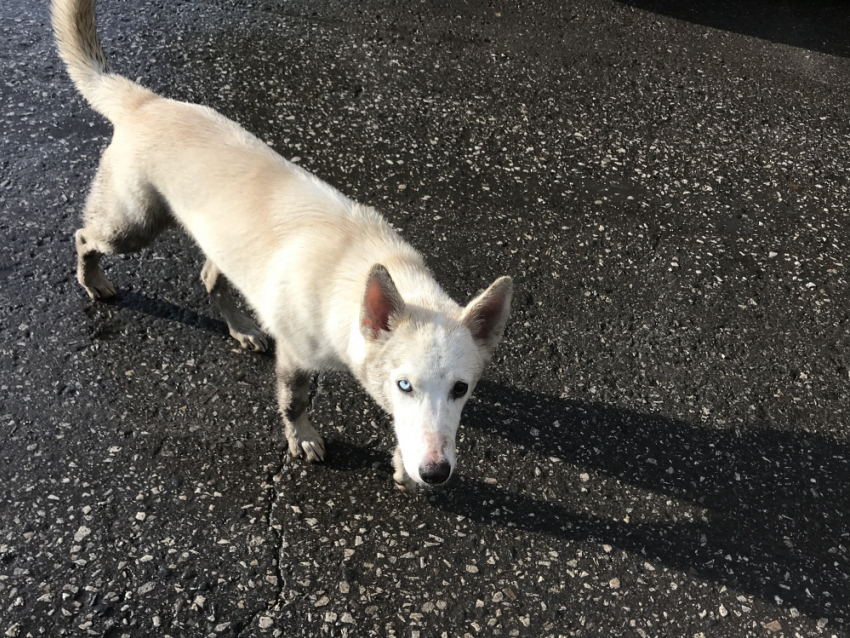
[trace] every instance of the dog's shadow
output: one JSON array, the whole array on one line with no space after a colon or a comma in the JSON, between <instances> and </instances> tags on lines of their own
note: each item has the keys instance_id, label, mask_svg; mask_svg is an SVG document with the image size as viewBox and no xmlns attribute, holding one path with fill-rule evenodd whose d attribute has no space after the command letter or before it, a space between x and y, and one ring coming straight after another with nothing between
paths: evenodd
<instances>
[{"instance_id":1,"label":"dog's shadow","mask_svg":"<svg viewBox=\"0 0 850 638\"><path fill-rule=\"evenodd\" d=\"M780 599L783 605L815 618L843 616L850 606L850 446L814 433L777 431L751 424L744 431L722 430L596 404L571 401L482 381L464 416L465 425L508 441L515 460L514 479L533 476L533 469L522 461L529 451L560 459L547 480L556 489L564 487L569 471L590 475L589 487L604 480L616 486L608 493L581 492L579 480L567 499L554 494L535 496L525 487L506 489L481 481L455 476L449 489L435 490L430 501L434 506L489 525L508 527L558 538L608 544L631 553L639 552L672 568L771 602ZM676 516L677 508L661 507L661 516L615 516L617 493L638 506L646 499L672 500L703 513L698 516Z\"/></svg>"},{"instance_id":2,"label":"dog's shadow","mask_svg":"<svg viewBox=\"0 0 850 638\"><path fill-rule=\"evenodd\" d=\"M144 315L154 318L179 323L191 328L222 335L230 335L226 322L186 308L165 299L153 297L130 289L121 288L114 298L104 301L93 302L85 306L83 310L89 319L94 338L105 341L117 340L123 332L129 329L143 329L143 327L128 320L125 311Z\"/></svg>"},{"instance_id":3,"label":"dog's shadow","mask_svg":"<svg viewBox=\"0 0 850 638\"><path fill-rule=\"evenodd\" d=\"M485 435L468 437L459 454L492 464L494 452L476 439L507 440L511 479L508 489L464 476L462 469L445 488L430 492L427 502L442 510L460 514L484 524L522 530L559 539L602 543L641 554L675 569L771 602L777 600L813 618L844 616L850 607L850 444L806 431L780 431L752 423L741 429L719 429L593 403L569 400L482 381L464 414L464 425ZM123 289L112 303L87 306L95 338L110 340L131 325L118 310L127 310L226 335L226 324L170 302ZM338 470L390 467L387 453L332 440L328 441L331 466ZM682 506L661 507L660 516L619 516L618 497L634 505L653 499L673 500ZM534 493L530 455L558 458L537 497ZM589 474L588 492L581 492L577 473ZM594 494L593 486L602 479L615 486ZM675 516L680 509L701 511L699 516ZM498 444L498 454L505 452L505 444Z\"/></svg>"}]
</instances>

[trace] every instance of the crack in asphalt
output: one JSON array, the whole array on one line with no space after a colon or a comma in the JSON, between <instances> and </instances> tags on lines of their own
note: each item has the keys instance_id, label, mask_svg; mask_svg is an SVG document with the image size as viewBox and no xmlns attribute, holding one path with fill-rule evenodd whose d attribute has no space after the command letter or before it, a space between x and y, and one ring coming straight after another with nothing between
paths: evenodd
<instances>
[{"instance_id":1,"label":"crack in asphalt","mask_svg":"<svg viewBox=\"0 0 850 638\"><path fill-rule=\"evenodd\" d=\"M510 273L518 285L511 322L459 431L460 469L447 488L410 499L391 488L392 426L349 374L317 375L311 417L327 429L330 463L310 470L281 447L270 361L231 358L232 343L197 280L202 257L191 239L174 232L127 262L108 260L120 292L112 304L93 304L74 281L72 233L110 127L83 104L54 52L46 4L9 0L0 6L10 44L0 54L9 70L0 91L4 179L0 176L0 422L0 592L4 600L0 632L39 635L154 635L207 636L621 635L674 636L847 635L850 600L850 450L847 401L850 289L847 285L849 122L840 116L850 88L850 38L846 13L814 1L773 14L727 0L706 8L659 0L508 4L278 1L99 2L103 40L117 67L170 97L216 108L353 199L379 208L424 256L450 297L467 298L491 278Z\"/></svg>"},{"instance_id":2,"label":"crack in asphalt","mask_svg":"<svg viewBox=\"0 0 850 638\"><path fill-rule=\"evenodd\" d=\"M277 464L271 465L265 480L266 492L268 496L268 506L265 512L268 530L275 539L277 546L277 561L275 565L275 572L277 585L273 604L270 600L264 606L253 611L243 626L234 632L234 638L239 638L245 630L251 627L260 615L264 612L272 612L282 598L285 585L285 580L282 567L282 559L286 542L282 525L276 527L273 521L280 495L276 486L282 479L282 474L286 461L286 451L282 451L279 456Z\"/></svg>"},{"instance_id":3,"label":"crack in asphalt","mask_svg":"<svg viewBox=\"0 0 850 638\"><path fill-rule=\"evenodd\" d=\"M277 529L272 523L272 517L276 509L280 497L280 493L276 486L282 479L282 474L285 463L286 455L286 451L283 451L281 456L279 468L278 472L272 477L272 492L273 498L270 502L268 515L269 527L276 536L278 541L277 562L275 566L278 586L276 599L282 599L285 585L285 579L282 567L282 560L286 544L286 540L282 523Z\"/></svg>"}]
</instances>

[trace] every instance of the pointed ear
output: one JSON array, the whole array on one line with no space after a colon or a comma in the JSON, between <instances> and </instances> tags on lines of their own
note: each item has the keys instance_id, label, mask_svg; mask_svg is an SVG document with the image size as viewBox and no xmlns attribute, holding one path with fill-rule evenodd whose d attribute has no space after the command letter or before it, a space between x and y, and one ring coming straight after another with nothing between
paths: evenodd
<instances>
[{"instance_id":1,"label":"pointed ear","mask_svg":"<svg viewBox=\"0 0 850 638\"><path fill-rule=\"evenodd\" d=\"M377 339L384 332L389 332L391 319L401 313L404 308L404 303L387 269L382 264L375 264L370 271L367 281L361 312L361 331L367 339Z\"/></svg>"},{"instance_id":2,"label":"pointed ear","mask_svg":"<svg viewBox=\"0 0 850 638\"><path fill-rule=\"evenodd\" d=\"M513 289L512 278L504 276L498 279L486 290L471 301L463 311L462 321L470 330L473 337L479 345L487 350L488 355L493 351L501 339L503 331L509 316Z\"/></svg>"}]
</instances>

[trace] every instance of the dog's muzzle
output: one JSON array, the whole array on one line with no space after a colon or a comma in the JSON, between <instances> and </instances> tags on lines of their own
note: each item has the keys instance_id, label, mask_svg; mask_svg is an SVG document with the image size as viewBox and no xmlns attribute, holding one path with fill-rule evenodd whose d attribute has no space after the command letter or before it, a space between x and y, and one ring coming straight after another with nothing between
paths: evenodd
<instances>
[{"instance_id":1,"label":"dog's muzzle","mask_svg":"<svg viewBox=\"0 0 850 638\"><path fill-rule=\"evenodd\" d=\"M437 463L429 463L424 465L419 468L419 474L423 481L429 485L437 485L446 482L451 474L451 467L448 462L444 461Z\"/></svg>"}]
</instances>

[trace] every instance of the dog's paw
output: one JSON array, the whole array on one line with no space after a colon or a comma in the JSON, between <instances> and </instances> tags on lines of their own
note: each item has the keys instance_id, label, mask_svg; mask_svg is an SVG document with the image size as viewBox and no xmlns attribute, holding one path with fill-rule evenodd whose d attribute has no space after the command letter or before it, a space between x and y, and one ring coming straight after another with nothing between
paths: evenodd
<instances>
[{"instance_id":1,"label":"dog's paw","mask_svg":"<svg viewBox=\"0 0 850 638\"><path fill-rule=\"evenodd\" d=\"M401 449L397 446L394 453L393 462L394 471L393 478L398 488L403 491L412 494L418 492L419 486L408 474L404 467Z\"/></svg>"},{"instance_id":2,"label":"dog's paw","mask_svg":"<svg viewBox=\"0 0 850 638\"><path fill-rule=\"evenodd\" d=\"M231 330L230 335L239 342L242 349L255 352L267 352L269 345L268 338L258 330L255 332L243 333Z\"/></svg>"},{"instance_id":3,"label":"dog's paw","mask_svg":"<svg viewBox=\"0 0 850 638\"><path fill-rule=\"evenodd\" d=\"M398 470L394 473L393 478L397 488L406 493L414 494L419 491L419 486L404 470L398 471Z\"/></svg>"},{"instance_id":4,"label":"dog's paw","mask_svg":"<svg viewBox=\"0 0 850 638\"><path fill-rule=\"evenodd\" d=\"M99 268L96 272L90 274L85 281L80 281L88 294L93 300L104 300L112 298L116 295L116 291L114 287Z\"/></svg>"},{"instance_id":5,"label":"dog's paw","mask_svg":"<svg viewBox=\"0 0 850 638\"><path fill-rule=\"evenodd\" d=\"M400 483L396 481L395 486L401 491L408 494L415 494L419 492L419 486L413 481L408 479L407 481Z\"/></svg>"},{"instance_id":6,"label":"dog's paw","mask_svg":"<svg viewBox=\"0 0 850 638\"><path fill-rule=\"evenodd\" d=\"M290 453L297 458L302 458L309 462L319 462L324 461L325 455L325 445L322 438L313 428L308 426L310 430L308 433L302 426L298 433L294 434L288 438Z\"/></svg>"},{"instance_id":7,"label":"dog's paw","mask_svg":"<svg viewBox=\"0 0 850 638\"><path fill-rule=\"evenodd\" d=\"M317 440L305 441L301 441L301 447L305 459L309 462L320 462L324 461L325 453L324 441L319 436Z\"/></svg>"}]
</instances>

